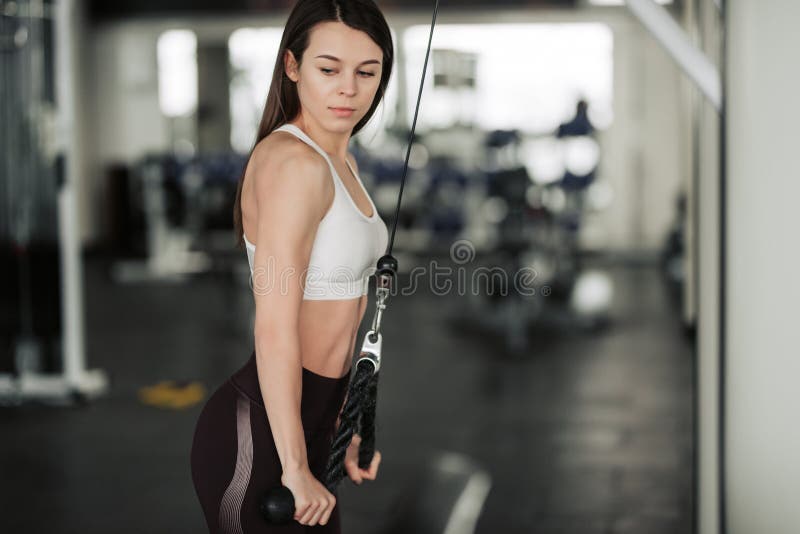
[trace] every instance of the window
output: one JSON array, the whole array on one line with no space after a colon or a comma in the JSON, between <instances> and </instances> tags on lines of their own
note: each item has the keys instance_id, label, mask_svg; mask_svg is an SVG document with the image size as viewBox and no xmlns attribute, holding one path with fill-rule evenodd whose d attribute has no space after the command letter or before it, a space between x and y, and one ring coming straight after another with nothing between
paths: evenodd
<instances>
[{"instance_id":1,"label":"window","mask_svg":"<svg viewBox=\"0 0 800 534\"><path fill-rule=\"evenodd\" d=\"M530 24L497 24L441 25L435 29L432 48L449 53L431 53L431 62L443 57L453 62L453 52L459 52L467 58L460 61L460 69L474 61L474 88L465 83L455 88L433 85L437 65L429 65L418 123L420 129L446 127L461 121L470 122L485 130L517 128L526 133L551 133L562 122L573 116L576 102L582 98L588 101L591 120L597 128L606 128L612 120L613 70L613 33L607 25L599 23L534 23ZM408 99L406 112L411 123L428 37L429 25L409 27L402 38L407 63L406 78Z\"/></svg>"},{"instance_id":2,"label":"window","mask_svg":"<svg viewBox=\"0 0 800 534\"><path fill-rule=\"evenodd\" d=\"M178 117L188 115L196 111L198 99L197 46L197 39L195 33L189 30L176 29L167 31L160 35L157 42L158 83L159 97L159 104L163 114L168 117Z\"/></svg>"}]
</instances>

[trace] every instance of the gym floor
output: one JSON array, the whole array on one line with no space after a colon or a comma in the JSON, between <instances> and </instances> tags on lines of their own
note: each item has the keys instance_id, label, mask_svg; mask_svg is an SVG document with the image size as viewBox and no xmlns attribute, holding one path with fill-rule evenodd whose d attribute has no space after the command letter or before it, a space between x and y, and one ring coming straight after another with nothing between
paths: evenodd
<instances>
[{"instance_id":1,"label":"gym floor","mask_svg":"<svg viewBox=\"0 0 800 534\"><path fill-rule=\"evenodd\" d=\"M691 345L659 274L653 267L633 266L610 269L616 290L611 325L595 332L566 327L532 327L528 351L507 355L496 338L453 323L453 312L461 306L458 296L437 296L420 291L390 300L384 331L384 359L379 396L378 446L384 458L378 479L359 488L345 481L340 494L345 533L356 534L388 532L409 496L420 490L414 485L430 460L443 451L468 455L491 476L491 486L476 533L691 533L693 506L693 359ZM226 276L204 275L187 284L151 283L120 286L110 282L104 261L87 259L85 280L87 347L90 366L105 369L112 383L108 395L82 406L63 408L36 406L0 409L1 531L39 533L198 533L206 531L189 472L189 453L194 425L205 398L247 359L252 348L251 301L247 286ZM166 407L143 403L143 390L165 381L202 384L206 395L198 402ZM373 316L371 302L362 328Z\"/></svg>"}]
</instances>

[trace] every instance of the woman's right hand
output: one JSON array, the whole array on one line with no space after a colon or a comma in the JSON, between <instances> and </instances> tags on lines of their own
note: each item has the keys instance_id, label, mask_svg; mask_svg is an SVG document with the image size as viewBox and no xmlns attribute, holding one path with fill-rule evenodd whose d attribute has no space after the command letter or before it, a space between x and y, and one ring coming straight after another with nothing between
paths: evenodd
<instances>
[{"instance_id":1,"label":"woman's right hand","mask_svg":"<svg viewBox=\"0 0 800 534\"><path fill-rule=\"evenodd\" d=\"M290 490L294 498L295 506L294 519L301 524L311 526L318 524L323 525L327 523L336 504L336 498L314 476L306 466L306 468L287 471L282 472L281 483Z\"/></svg>"}]
</instances>

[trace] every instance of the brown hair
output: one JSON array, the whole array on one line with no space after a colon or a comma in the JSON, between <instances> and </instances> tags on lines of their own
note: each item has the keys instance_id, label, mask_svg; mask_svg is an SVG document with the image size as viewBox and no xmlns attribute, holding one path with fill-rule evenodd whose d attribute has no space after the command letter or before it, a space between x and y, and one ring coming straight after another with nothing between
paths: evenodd
<instances>
[{"instance_id":1,"label":"brown hair","mask_svg":"<svg viewBox=\"0 0 800 534\"><path fill-rule=\"evenodd\" d=\"M372 0L298 0L290 14L283 32L265 105L256 138L247 160L251 157L255 146L276 128L295 118L301 109L296 86L285 74L283 57L289 49L300 64L308 44L310 31L317 23L333 21L341 22L352 28L366 33L383 51L382 73L375 99L364 117L353 127L351 135L355 134L369 121L384 95L392 70L394 52L390 29L382 13ZM233 215L236 245L242 247L244 243L241 207L241 194L246 166L246 162L237 186Z\"/></svg>"}]
</instances>

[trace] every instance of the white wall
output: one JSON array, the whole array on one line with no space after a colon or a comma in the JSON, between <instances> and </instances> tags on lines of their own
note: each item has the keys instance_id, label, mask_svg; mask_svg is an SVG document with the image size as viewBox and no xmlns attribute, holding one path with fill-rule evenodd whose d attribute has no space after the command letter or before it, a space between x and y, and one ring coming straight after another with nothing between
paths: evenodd
<instances>
[{"instance_id":1,"label":"white wall","mask_svg":"<svg viewBox=\"0 0 800 534\"><path fill-rule=\"evenodd\" d=\"M88 128L87 157L90 162L86 179L92 194L85 197L91 202L91 227L83 229L82 235L89 240L101 238L108 225L106 201L105 172L109 165L119 162L131 163L149 151L164 152L169 145L168 125L159 108L156 69L156 40L152 34L111 26L98 28L91 37L89 54L88 85L83 106Z\"/></svg>"},{"instance_id":2,"label":"white wall","mask_svg":"<svg viewBox=\"0 0 800 534\"><path fill-rule=\"evenodd\" d=\"M680 147L681 109L679 95L681 75L675 65L649 34L623 10L612 9L604 19L614 30L614 123L602 136L602 158L599 176L609 181L614 189L615 201L611 208L589 219L606 230L606 246L612 251L653 253L661 246L668 227L672 221L675 196L684 178ZM584 17L604 10L587 11Z\"/></svg>"},{"instance_id":3,"label":"white wall","mask_svg":"<svg viewBox=\"0 0 800 534\"><path fill-rule=\"evenodd\" d=\"M800 242L797 233L800 223L800 175L798 159L800 112L796 99L800 91L800 68L795 58L800 46L800 3L795 0L728 0L725 4L727 11L727 127L726 131L727 217L727 251L725 262L727 302L725 324L726 362L726 444L726 497L729 534L771 533L787 534L800 532L800 459L800 419L797 412L800 405L800 330L798 326Z\"/></svg>"}]
</instances>

